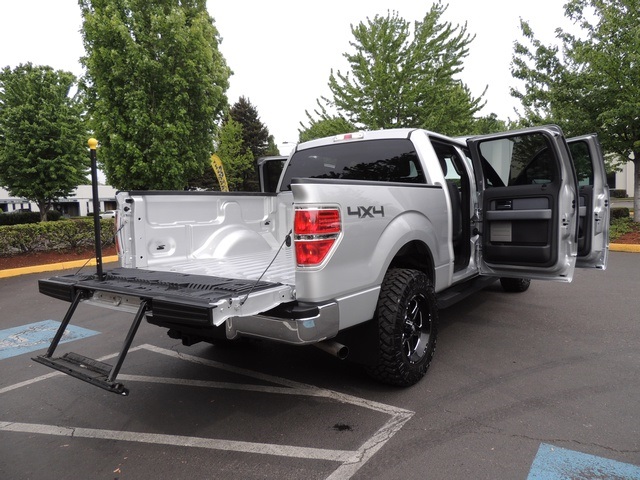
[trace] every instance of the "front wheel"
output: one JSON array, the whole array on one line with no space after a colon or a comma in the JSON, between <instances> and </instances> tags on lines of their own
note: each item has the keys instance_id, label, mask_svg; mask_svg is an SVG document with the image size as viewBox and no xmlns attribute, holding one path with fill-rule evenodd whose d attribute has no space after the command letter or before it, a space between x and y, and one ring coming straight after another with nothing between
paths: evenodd
<instances>
[{"instance_id":1,"label":"front wheel","mask_svg":"<svg viewBox=\"0 0 640 480\"><path fill-rule=\"evenodd\" d=\"M434 289L428 277L423 272L407 269L390 269L383 282L374 320L377 324L378 334L378 342L377 361L375 365L367 368L369 375L382 382L399 386L409 386L415 384L425 375L435 352L437 333L437 320L438 316Z\"/></svg>"}]
</instances>

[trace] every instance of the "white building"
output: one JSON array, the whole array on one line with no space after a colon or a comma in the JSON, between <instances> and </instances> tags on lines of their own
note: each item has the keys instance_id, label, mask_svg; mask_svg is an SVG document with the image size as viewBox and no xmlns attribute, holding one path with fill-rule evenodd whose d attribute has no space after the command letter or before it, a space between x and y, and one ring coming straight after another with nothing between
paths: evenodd
<instances>
[{"instance_id":1,"label":"white building","mask_svg":"<svg viewBox=\"0 0 640 480\"><path fill-rule=\"evenodd\" d=\"M626 190L627 194L627 197L634 197L634 178L635 166L632 160L622 166L622 170L620 172L616 172L615 177L615 186L610 185L610 189L611 188Z\"/></svg>"},{"instance_id":2,"label":"white building","mask_svg":"<svg viewBox=\"0 0 640 480\"><path fill-rule=\"evenodd\" d=\"M69 197L60 199L54 203L54 208L65 215L72 216L85 216L89 213L93 213L93 198L91 185L79 185ZM25 209L37 212L39 210L36 204L23 198L11 197L7 191L0 188L0 211L9 212L19 209ZM116 191L113 187L105 185L99 185L98 190L100 205L100 211L113 210L117 208L117 205L115 197Z\"/></svg>"}]
</instances>

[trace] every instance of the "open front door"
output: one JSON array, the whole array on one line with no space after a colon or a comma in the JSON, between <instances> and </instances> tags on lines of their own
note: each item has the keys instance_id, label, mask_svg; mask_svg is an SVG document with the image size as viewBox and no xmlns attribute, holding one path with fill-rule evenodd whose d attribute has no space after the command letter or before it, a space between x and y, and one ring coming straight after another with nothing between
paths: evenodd
<instances>
[{"instance_id":1,"label":"open front door","mask_svg":"<svg viewBox=\"0 0 640 480\"><path fill-rule=\"evenodd\" d=\"M579 206L577 267L605 269L607 264L609 236L609 189L606 182L606 172L602 152L596 135L587 135L567 140L576 170L578 180Z\"/></svg>"},{"instance_id":2,"label":"open front door","mask_svg":"<svg viewBox=\"0 0 640 480\"><path fill-rule=\"evenodd\" d=\"M467 141L475 168L480 199L479 226L480 237L478 259L480 271L483 275L571 281L575 265L577 225L577 181L568 146L559 128L554 125L471 138Z\"/></svg>"}]
</instances>

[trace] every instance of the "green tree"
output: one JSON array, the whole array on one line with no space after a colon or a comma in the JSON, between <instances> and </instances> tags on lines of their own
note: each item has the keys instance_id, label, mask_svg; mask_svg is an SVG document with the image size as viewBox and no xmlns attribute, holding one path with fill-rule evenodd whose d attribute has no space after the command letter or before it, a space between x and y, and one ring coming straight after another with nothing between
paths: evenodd
<instances>
[{"instance_id":1,"label":"green tree","mask_svg":"<svg viewBox=\"0 0 640 480\"><path fill-rule=\"evenodd\" d=\"M78 185L87 182L87 171L89 164L89 156L86 148L88 135L83 114L83 102L78 94L70 95L76 88L76 77L71 73L53 69L47 66L37 66L27 63L12 70L6 66L0 73L0 184L14 196L26 198L37 204L43 221L54 200L69 196Z\"/></svg>"},{"instance_id":2,"label":"green tree","mask_svg":"<svg viewBox=\"0 0 640 480\"><path fill-rule=\"evenodd\" d=\"M640 0L570 0L564 5L565 15L580 28L580 36L557 29L558 45L545 46L537 39L526 20L521 22L521 30L525 41L516 43L513 58L512 75L523 82L523 88L512 88L512 95L520 100L524 109L523 115L525 122L533 123L550 122L559 124L568 136L597 132L604 150L625 159L634 158L635 178L634 220L640 222L640 97Z\"/></svg>"},{"instance_id":3,"label":"green tree","mask_svg":"<svg viewBox=\"0 0 640 480\"><path fill-rule=\"evenodd\" d=\"M275 139L273 135L269 135L268 140L268 145L266 150L264 154L266 156L276 156L280 155L280 153L277 144L275 143Z\"/></svg>"},{"instance_id":4,"label":"green tree","mask_svg":"<svg viewBox=\"0 0 640 480\"><path fill-rule=\"evenodd\" d=\"M511 124L500 119L499 119L495 113L492 113L486 116L476 118L473 126L469 134L479 135L502 132L508 130L511 126Z\"/></svg>"},{"instance_id":5,"label":"green tree","mask_svg":"<svg viewBox=\"0 0 640 480\"><path fill-rule=\"evenodd\" d=\"M248 191L255 191L259 190L257 166L255 160L260 157L266 155L269 148L269 133L268 129L260 120L256 107L251 104L249 100L242 96L231 108L229 113L230 117L242 126L242 135L243 143L246 149L251 152L254 160L254 168L246 173L243 184L243 190Z\"/></svg>"},{"instance_id":6,"label":"green tree","mask_svg":"<svg viewBox=\"0 0 640 480\"><path fill-rule=\"evenodd\" d=\"M437 1L430 9L421 21L415 22L412 30L409 22L402 18L395 12L388 12L386 18L378 15L351 28L354 39L350 44L356 51L344 54L350 65L350 70L346 73L332 71L329 80L332 99L323 98L327 106L335 108L339 116L362 128L372 129L402 127L422 127L453 135L467 133L473 125L475 113L483 107L482 96L474 99L467 86L456 77L463 69L462 63L468 52L468 47L474 37L468 34L466 24L461 27L442 21L442 16L448 7Z\"/></svg>"},{"instance_id":7,"label":"green tree","mask_svg":"<svg viewBox=\"0 0 640 480\"><path fill-rule=\"evenodd\" d=\"M190 178L199 175L208 167L216 126L227 104L226 93L230 71L219 49L220 38L211 16L207 13L205 0L79 0L84 22L82 30L86 54L82 61L87 70L85 80L90 100L89 109L95 134L101 143L100 160L109 183L119 189L182 189Z\"/></svg>"},{"instance_id":8,"label":"green tree","mask_svg":"<svg viewBox=\"0 0 640 480\"><path fill-rule=\"evenodd\" d=\"M242 125L242 136L245 147L249 149L255 158L265 155L268 148L269 132L267 127L260 120L256 107L251 104L249 100L242 96L231 108L229 114L234 120Z\"/></svg>"},{"instance_id":9,"label":"green tree","mask_svg":"<svg viewBox=\"0 0 640 480\"><path fill-rule=\"evenodd\" d=\"M230 191L243 191L247 177L251 175L254 170L255 161L252 153L246 146L243 139L242 125L229 116L221 128L219 133L217 154L218 154L222 162Z\"/></svg>"},{"instance_id":10,"label":"green tree","mask_svg":"<svg viewBox=\"0 0 640 480\"><path fill-rule=\"evenodd\" d=\"M356 126L351 122L340 116L334 116L329 114L325 106L318 100L318 109L314 110L315 117L307 111L305 112L310 124L307 126L300 122L301 129L299 129L299 141L303 142L325 137L352 132L358 130Z\"/></svg>"}]
</instances>

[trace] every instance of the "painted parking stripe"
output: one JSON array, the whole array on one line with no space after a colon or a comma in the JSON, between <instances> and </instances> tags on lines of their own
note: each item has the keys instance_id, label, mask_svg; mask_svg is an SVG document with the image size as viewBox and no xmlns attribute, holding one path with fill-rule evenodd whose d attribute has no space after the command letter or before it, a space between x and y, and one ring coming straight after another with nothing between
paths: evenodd
<instances>
[{"instance_id":1,"label":"painted parking stripe","mask_svg":"<svg viewBox=\"0 0 640 480\"><path fill-rule=\"evenodd\" d=\"M306 447L249 442L177 435L157 434L142 432L133 432L110 430L23 423L17 422L0 422L0 431L18 432L79 438L103 439L186 447L193 447L217 450L280 456L287 457L344 462L351 459L356 451L334 450Z\"/></svg>"},{"instance_id":2,"label":"painted parking stripe","mask_svg":"<svg viewBox=\"0 0 640 480\"><path fill-rule=\"evenodd\" d=\"M527 480L540 480L591 479L598 478L634 480L640 480L640 466L620 462L596 456L570 450L543 443L539 448L533 463Z\"/></svg>"},{"instance_id":3,"label":"painted parking stripe","mask_svg":"<svg viewBox=\"0 0 640 480\"><path fill-rule=\"evenodd\" d=\"M387 414L391 417L356 450L337 450L297 446L247 442L208 438L126 431L120 431L36 424L8 421L0 421L0 432L33 433L47 435L102 439L192 447L309 459L318 459L339 463L338 467L325 480L348 480L390 440L411 419L415 412L397 407L287 379L245 369L151 345L145 344L131 348L130 352L144 350L181 360L215 368L275 384L280 386L254 385L132 375L119 375L119 379L139 382L173 384L206 388L218 388L327 398L339 403L349 404ZM61 372L55 372L0 389L1 394L58 376L63 376ZM118 355L112 354L98 359L103 361Z\"/></svg>"},{"instance_id":4,"label":"painted parking stripe","mask_svg":"<svg viewBox=\"0 0 640 480\"><path fill-rule=\"evenodd\" d=\"M47 348L60 325L60 322L52 320L46 320L21 326L0 330L0 359L3 359L35 351L40 349ZM64 333L60 343L66 343L95 335L99 332L76 326L68 326Z\"/></svg>"}]
</instances>

